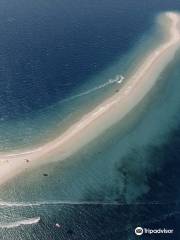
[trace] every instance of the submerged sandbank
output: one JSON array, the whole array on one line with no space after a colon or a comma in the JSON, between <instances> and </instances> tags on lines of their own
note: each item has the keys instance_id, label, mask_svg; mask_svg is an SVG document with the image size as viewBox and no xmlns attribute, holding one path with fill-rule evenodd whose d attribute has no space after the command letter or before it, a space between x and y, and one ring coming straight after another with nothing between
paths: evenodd
<instances>
[{"instance_id":1,"label":"submerged sandbank","mask_svg":"<svg viewBox=\"0 0 180 240\"><path fill-rule=\"evenodd\" d=\"M106 129L115 123L120 120L140 102L154 85L159 75L166 66L173 58L176 51L180 45L180 33L178 29L178 24L180 24L180 14L168 12L163 17L169 20L166 29L166 34L167 36L164 42L150 53L139 67L132 75L124 86L119 91L102 103L98 105L95 109L87 114L56 139L36 149L30 151L13 153L5 153L0 154L0 184L4 183L27 168L55 160L63 160L71 155L100 134Z\"/></svg>"}]
</instances>

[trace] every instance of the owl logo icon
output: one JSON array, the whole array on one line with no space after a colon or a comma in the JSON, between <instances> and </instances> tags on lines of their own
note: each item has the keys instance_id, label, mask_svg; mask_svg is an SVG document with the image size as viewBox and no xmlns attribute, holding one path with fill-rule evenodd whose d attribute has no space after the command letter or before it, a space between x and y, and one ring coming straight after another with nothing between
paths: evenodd
<instances>
[{"instance_id":1,"label":"owl logo icon","mask_svg":"<svg viewBox=\"0 0 180 240\"><path fill-rule=\"evenodd\" d=\"M135 232L135 234L139 236L143 234L143 228L139 227L136 227Z\"/></svg>"}]
</instances>

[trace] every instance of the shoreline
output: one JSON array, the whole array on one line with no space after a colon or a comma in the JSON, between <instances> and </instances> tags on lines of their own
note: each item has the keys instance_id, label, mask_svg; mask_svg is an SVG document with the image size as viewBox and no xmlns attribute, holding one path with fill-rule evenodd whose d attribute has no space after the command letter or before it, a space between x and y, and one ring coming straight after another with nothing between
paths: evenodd
<instances>
[{"instance_id":1,"label":"shoreline","mask_svg":"<svg viewBox=\"0 0 180 240\"><path fill-rule=\"evenodd\" d=\"M154 49L150 55L146 57L142 65L138 67L132 75L127 81L127 82L119 91L99 105L93 110L80 119L77 123L75 123L61 135L54 140L42 146L30 151L13 153L0 153L0 185L4 183L19 174L27 168L37 166L50 161L49 158L53 161L62 161L77 151L82 147L87 144L111 126L125 117L145 96L153 87L159 75L173 58L175 53L180 46L180 33L178 29L178 24L180 24L180 14L169 12L170 13L163 14L168 18L170 22L167 27L167 39L158 48Z\"/></svg>"}]
</instances>

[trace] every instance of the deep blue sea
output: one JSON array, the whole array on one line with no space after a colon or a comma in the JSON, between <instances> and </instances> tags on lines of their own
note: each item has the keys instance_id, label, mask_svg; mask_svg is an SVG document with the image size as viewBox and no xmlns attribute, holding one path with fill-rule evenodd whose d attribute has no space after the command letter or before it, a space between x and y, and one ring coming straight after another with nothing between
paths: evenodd
<instances>
[{"instance_id":1,"label":"deep blue sea","mask_svg":"<svg viewBox=\"0 0 180 240\"><path fill-rule=\"evenodd\" d=\"M135 227L140 226L150 228L165 228L174 229L174 235L157 235L154 239L180 239L180 163L180 134L179 71L180 53L162 74L158 83L150 94L148 99L137 108L128 119L123 129L117 124L76 154L63 163L53 163L25 173L0 187L0 239L7 240L132 240L139 238L134 235ZM117 87L113 85L103 86L110 78L114 78L118 74L126 74L130 67L136 65L136 61L149 51L159 40L159 32L154 33L155 18L158 14L167 10L180 10L180 0L137 0L50 0L0 0L0 6L0 150L37 145L54 137L58 125L60 129L57 134L107 96ZM35 217L40 217L40 221L35 224L22 225L18 222ZM143 235L139 239L152 239L152 236Z\"/></svg>"}]
</instances>

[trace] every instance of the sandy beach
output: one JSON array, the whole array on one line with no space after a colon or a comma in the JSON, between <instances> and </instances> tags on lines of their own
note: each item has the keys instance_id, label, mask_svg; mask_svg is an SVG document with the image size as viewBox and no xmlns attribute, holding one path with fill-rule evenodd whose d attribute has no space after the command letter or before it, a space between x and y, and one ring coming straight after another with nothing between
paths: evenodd
<instances>
[{"instance_id":1,"label":"sandy beach","mask_svg":"<svg viewBox=\"0 0 180 240\"><path fill-rule=\"evenodd\" d=\"M167 22L166 31L166 38L160 46L152 50L152 52L144 59L142 63L119 91L102 103L98 105L95 109L84 116L77 122L67 129L64 133L54 140L35 149L29 150L24 152L20 150L18 152L0 153L0 184L3 184L25 170L25 169L37 166L53 161L60 161L64 160L102 133L108 128L125 117L146 95L152 88L161 73L172 60L176 52L180 46L180 32L179 28L180 24L180 14L171 12L162 14Z\"/></svg>"}]
</instances>

